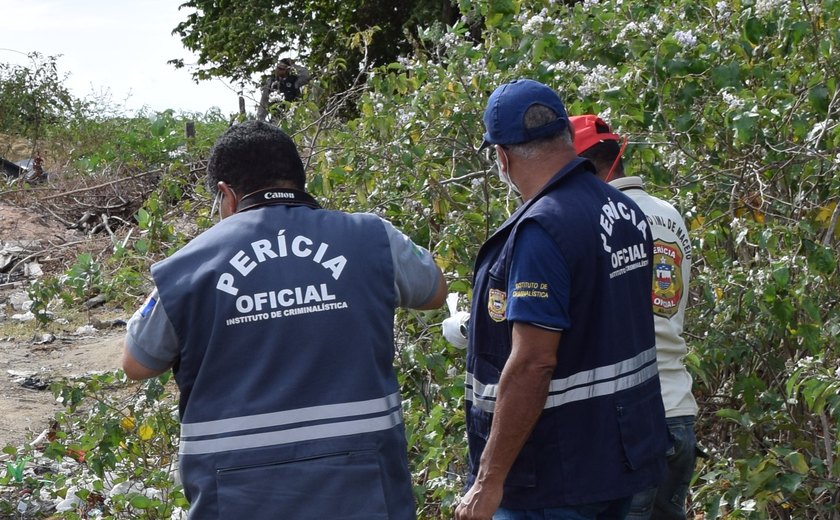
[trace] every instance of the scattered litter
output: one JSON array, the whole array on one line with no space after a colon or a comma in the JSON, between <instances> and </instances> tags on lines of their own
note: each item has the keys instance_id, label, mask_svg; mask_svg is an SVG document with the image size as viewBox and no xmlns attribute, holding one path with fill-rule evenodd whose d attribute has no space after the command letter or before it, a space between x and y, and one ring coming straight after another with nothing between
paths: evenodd
<instances>
[{"instance_id":1,"label":"scattered litter","mask_svg":"<svg viewBox=\"0 0 840 520\"><path fill-rule=\"evenodd\" d=\"M56 338L53 334L49 333L46 333L41 336L39 340L33 342L33 344L38 345L46 344L54 342Z\"/></svg>"},{"instance_id":2,"label":"scattered litter","mask_svg":"<svg viewBox=\"0 0 840 520\"><path fill-rule=\"evenodd\" d=\"M83 306L88 309L92 309L105 303L106 299L104 295L100 294L84 302Z\"/></svg>"},{"instance_id":3,"label":"scattered litter","mask_svg":"<svg viewBox=\"0 0 840 520\"><path fill-rule=\"evenodd\" d=\"M26 377L20 384L23 388L40 391L49 388L49 381L36 377Z\"/></svg>"},{"instance_id":4,"label":"scattered litter","mask_svg":"<svg viewBox=\"0 0 840 520\"><path fill-rule=\"evenodd\" d=\"M25 254L25 250L21 247L7 244L3 244L0 248L0 272L4 272L9 267L11 267L12 263Z\"/></svg>"},{"instance_id":5,"label":"scattered litter","mask_svg":"<svg viewBox=\"0 0 840 520\"><path fill-rule=\"evenodd\" d=\"M76 329L76 334L94 334L98 331L97 330L93 325L85 325Z\"/></svg>"},{"instance_id":6,"label":"scattered litter","mask_svg":"<svg viewBox=\"0 0 840 520\"><path fill-rule=\"evenodd\" d=\"M23 322L31 321L35 319L35 315L30 311L28 311L22 314L13 314L10 319Z\"/></svg>"},{"instance_id":7,"label":"scattered litter","mask_svg":"<svg viewBox=\"0 0 840 520\"><path fill-rule=\"evenodd\" d=\"M27 311L32 307L33 302L27 293L22 291L18 291L13 293L9 297L9 302L12 306L14 310L21 311Z\"/></svg>"},{"instance_id":8,"label":"scattered litter","mask_svg":"<svg viewBox=\"0 0 840 520\"><path fill-rule=\"evenodd\" d=\"M25 371L9 369L7 372L10 375L14 377L23 378L30 377L34 376L37 372L33 371Z\"/></svg>"},{"instance_id":9,"label":"scattered litter","mask_svg":"<svg viewBox=\"0 0 840 520\"><path fill-rule=\"evenodd\" d=\"M68 488L65 496L68 498L58 500L55 506L56 512L65 512L75 510L82 504L82 500L76 495L79 489L74 486Z\"/></svg>"},{"instance_id":10,"label":"scattered litter","mask_svg":"<svg viewBox=\"0 0 840 520\"><path fill-rule=\"evenodd\" d=\"M25 264L24 269L24 276L36 278L43 276L43 270L38 262L32 261L34 262L29 262Z\"/></svg>"}]
</instances>

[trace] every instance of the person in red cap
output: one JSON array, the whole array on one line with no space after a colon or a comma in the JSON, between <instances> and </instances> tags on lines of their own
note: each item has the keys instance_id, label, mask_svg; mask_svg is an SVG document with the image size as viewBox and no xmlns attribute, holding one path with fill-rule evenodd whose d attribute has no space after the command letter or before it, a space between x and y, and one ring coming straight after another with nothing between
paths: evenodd
<instances>
[{"instance_id":1,"label":"person in red cap","mask_svg":"<svg viewBox=\"0 0 840 520\"><path fill-rule=\"evenodd\" d=\"M500 177L521 195L524 204L482 245L476 258L467 342L465 413L469 453L468 489L455 510L455 520L524 520L543 517L559 520L622 520L627 514L634 494L656 487L664 479L668 436L656 367L655 334L649 297L653 252L649 227L641 209L627 196L596 178L593 164L575 154L566 108L553 88L533 80L519 79L499 86L490 96L484 114L484 145L495 154ZM615 313L616 301L627 307Z\"/></svg>"},{"instance_id":2,"label":"person in red cap","mask_svg":"<svg viewBox=\"0 0 840 520\"><path fill-rule=\"evenodd\" d=\"M657 362L666 417L673 446L668 452L668 474L665 481L657 487L637 494L634 498L628 520L686 520L685 502L695 463L696 444L694 421L698 408L692 393L692 378L682 361L687 354L686 342L682 336L692 258L691 245L684 219L671 204L645 192L641 178L636 176L625 176L622 157L624 149L620 136L612 132L608 124L594 114L569 117L574 131L574 145L578 155L589 159L596 167L598 177L620 190L634 200L645 213L654 238L654 273L651 292L656 336Z\"/></svg>"}]
</instances>

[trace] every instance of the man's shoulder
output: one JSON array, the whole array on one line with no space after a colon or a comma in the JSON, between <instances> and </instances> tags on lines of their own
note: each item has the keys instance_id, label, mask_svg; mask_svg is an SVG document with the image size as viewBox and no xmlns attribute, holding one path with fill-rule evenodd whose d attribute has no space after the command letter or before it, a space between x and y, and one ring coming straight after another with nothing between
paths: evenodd
<instances>
[{"instance_id":1,"label":"man's shoulder","mask_svg":"<svg viewBox=\"0 0 840 520\"><path fill-rule=\"evenodd\" d=\"M657 216L667 218L684 224L683 217L671 202L644 191L627 192L630 196L648 216Z\"/></svg>"}]
</instances>

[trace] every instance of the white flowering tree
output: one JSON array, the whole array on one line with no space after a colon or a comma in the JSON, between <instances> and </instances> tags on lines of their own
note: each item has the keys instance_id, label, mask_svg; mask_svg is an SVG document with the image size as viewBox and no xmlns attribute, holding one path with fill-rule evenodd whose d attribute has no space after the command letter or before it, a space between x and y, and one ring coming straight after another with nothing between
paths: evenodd
<instances>
[{"instance_id":1,"label":"white flowering tree","mask_svg":"<svg viewBox=\"0 0 840 520\"><path fill-rule=\"evenodd\" d=\"M837 233L840 180L839 68L840 2L672 0L656 4L626 0L588 0L570 6L558 1L460 0L462 20L453 27L425 29L413 55L371 73L358 106L360 116L348 122L329 121L312 106L301 102L283 123L310 150L310 188L333 207L374 211L388 218L433 250L464 307L470 298L472 261L480 244L516 204L497 180L491 163L473 152L483 131L481 114L488 95L500 83L520 76L540 80L558 89L570 113L598 113L631 140L625 156L629 171L644 176L651 191L675 203L690 223L695 265L687 330L691 353L687 362L695 377L697 398L702 408L697 427L700 442L710 457L699 462L690 507L707 518L829 518L838 507L840 467L837 448L838 384ZM462 484L464 465L462 355L442 341L437 325L445 315L425 313L400 318L400 355L421 517L434 518L447 513Z\"/></svg>"}]
</instances>

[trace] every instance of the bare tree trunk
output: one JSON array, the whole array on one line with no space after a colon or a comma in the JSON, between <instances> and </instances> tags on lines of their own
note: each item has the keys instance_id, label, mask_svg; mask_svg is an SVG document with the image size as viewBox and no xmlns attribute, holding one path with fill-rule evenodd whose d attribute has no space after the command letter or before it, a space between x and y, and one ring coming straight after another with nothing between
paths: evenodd
<instances>
[{"instance_id":1,"label":"bare tree trunk","mask_svg":"<svg viewBox=\"0 0 840 520\"><path fill-rule=\"evenodd\" d=\"M257 108L256 119L258 121L266 121L268 114L268 103L270 91L271 80L269 77L264 83L262 87L259 104Z\"/></svg>"}]
</instances>

